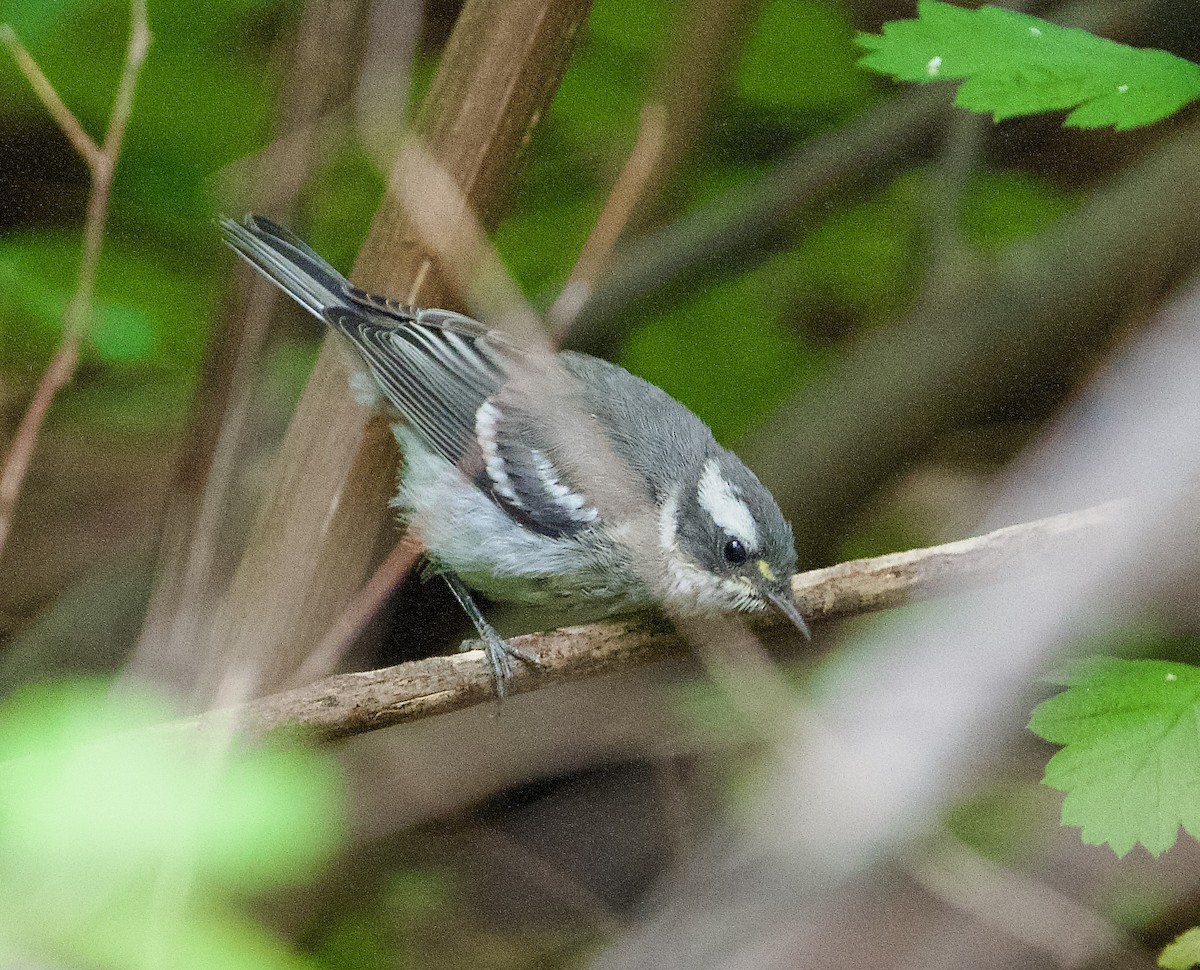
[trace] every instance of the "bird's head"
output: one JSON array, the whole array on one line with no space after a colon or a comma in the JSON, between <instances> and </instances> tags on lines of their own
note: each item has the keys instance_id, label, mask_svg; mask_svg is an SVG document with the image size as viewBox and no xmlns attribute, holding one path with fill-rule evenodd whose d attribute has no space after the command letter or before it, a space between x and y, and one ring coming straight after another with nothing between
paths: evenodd
<instances>
[{"instance_id":1,"label":"bird's head","mask_svg":"<svg viewBox=\"0 0 1200 970\"><path fill-rule=\"evenodd\" d=\"M793 533L769 490L732 453L723 451L708 455L693 474L671 484L659 509L659 536L669 572L667 596L673 606L691 612L723 610L758 611L774 608L786 616L808 638L809 629L791 594L790 581L797 567Z\"/></svg>"}]
</instances>

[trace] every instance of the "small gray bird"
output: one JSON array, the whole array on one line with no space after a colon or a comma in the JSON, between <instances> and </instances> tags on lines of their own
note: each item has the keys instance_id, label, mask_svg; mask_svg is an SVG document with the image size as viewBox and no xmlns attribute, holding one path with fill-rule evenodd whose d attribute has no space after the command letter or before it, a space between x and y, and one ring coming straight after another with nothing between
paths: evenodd
<instances>
[{"instance_id":1,"label":"small gray bird","mask_svg":"<svg viewBox=\"0 0 1200 970\"><path fill-rule=\"evenodd\" d=\"M537 660L505 643L482 616L467 587L496 600L582 610L597 615L634 611L660 603L671 613L696 616L777 608L807 637L810 632L789 588L797 564L792 532L771 494L734 454L720 446L702 420L657 387L608 362L571 351L554 355L581 415L599 429L604 446L639 486L654 516L640 520L656 554L651 560L665 575L648 576L629 537L630 526L612 502L598 500L595 478L582 474L569 442L550 425L561 422L561 408L534 400L530 381L515 379L524 354L505 337L464 316L448 311L410 307L356 288L296 236L262 217L247 216L243 222L220 220L227 243L303 307L349 341L366 369L353 383L361 399L380 399L403 420L392 427L406 459L395 505L424 544L433 570L442 574L482 638L500 696L511 673L510 655L535 664Z\"/></svg>"}]
</instances>

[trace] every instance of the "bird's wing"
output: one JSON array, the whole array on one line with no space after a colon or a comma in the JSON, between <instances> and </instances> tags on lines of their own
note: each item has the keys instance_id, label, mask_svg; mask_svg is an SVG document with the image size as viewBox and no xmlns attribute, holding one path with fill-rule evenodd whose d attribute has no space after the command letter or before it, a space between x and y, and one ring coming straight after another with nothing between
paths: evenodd
<instances>
[{"instance_id":1,"label":"bird's wing","mask_svg":"<svg viewBox=\"0 0 1200 970\"><path fill-rule=\"evenodd\" d=\"M326 261L290 232L260 216L249 216L242 222L220 220L226 241L252 265L313 314L350 341L391 407L439 454L457 464L474 448L475 415L479 408L504 382L506 348L478 322L450 311L417 309L354 287Z\"/></svg>"},{"instance_id":2,"label":"bird's wing","mask_svg":"<svg viewBox=\"0 0 1200 970\"><path fill-rule=\"evenodd\" d=\"M549 536L568 536L588 527L598 515L555 458L555 448L544 438L537 415L538 406L507 380L520 351L470 317L448 311L416 308L355 287L301 240L265 218L250 216L240 223L225 218L220 224L230 245L294 299L351 343L389 404L440 456L466 470L503 510L533 530Z\"/></svg>"}]
</instances>

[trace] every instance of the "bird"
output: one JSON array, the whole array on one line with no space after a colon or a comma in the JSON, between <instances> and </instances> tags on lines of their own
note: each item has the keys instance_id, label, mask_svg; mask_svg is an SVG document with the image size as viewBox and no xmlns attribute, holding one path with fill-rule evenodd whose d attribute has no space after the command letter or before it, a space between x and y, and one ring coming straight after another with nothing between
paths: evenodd
<instances>
[{"instance_id":1,"label":"bird","mask_svg":"<svg viewBox=\"0 0 1200 970\"><path fill-rule=\"evenodd\" d=\"M790 590L797 563L792 529L769 491L733 452L720 445L705 422L666 392L614 363L569 350L552 354L552 372L565 376L556 396L554 380L527 379L533 355L506 335L454 311L411 306L353 285L295 234L262 216L248 215L239 221L224 216L218 221L227 245L348 344L355 368L350 382L359 401L388 412L403 456L394 508L424 546L429 571L442 576L482 640L497 695L502 699L516 659L536 666L538 658L506 642L487 621L472 595L600 617L662 607L671 615L701 617L726 612L779 611L808 639L811 631ZM584 428L594 428L600 467L632 484L648 514L636 515L607 491L562 428ZM638 545L654 554L639 558Z\"/></svg>"}]
</instances>

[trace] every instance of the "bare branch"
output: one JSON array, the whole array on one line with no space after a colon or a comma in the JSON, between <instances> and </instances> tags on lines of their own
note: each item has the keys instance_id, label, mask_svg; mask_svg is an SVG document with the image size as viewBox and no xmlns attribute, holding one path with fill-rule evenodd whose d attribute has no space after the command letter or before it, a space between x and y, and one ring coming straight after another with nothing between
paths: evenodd
<instances>
[{"instance_id":1,"label":"bare branch","mask_svg":"<svg viewBox=\"0 0 1200 970\"><path fill-rule=\"evenodd\" d=\"M943 545L846 563L797 575L793 581L794 594L807 601L813 619L857 615L939 595L952 586L957 591L1029 573L1072 549L1074 544L1114 525L1125 505L1116 502L1005 528L980 536ZM181 731L212 725L258 735L285 730L305 730L330 740L494 701L494 679L480 649L449 656L439 656L382 669L335 675L313 684L172 724L167 729ZM625 669L684 650L685 639L661 619L639 617L512 638L512 644L539 657L541 669L518 667L507 691L514 694L569 680Z\"/></svg>"},{"instance_id":2,"label":"bare branch","mask_svg":"<svg viewBox=\"0 0 1200 970\"><path fill-rule=\"evenodd\" d=\"M95 280L107 217L112 179L123 141L138 76L150 42L145 0L131 0L131 25L125 60L102 149L91 140L7 24L0 27L0 41L7 45L41 100L88 164L92 179L84 228L84 245L76 288L64 312L61 341L18 428L17 433L0 470L0 555L10 532L14 511L44 419L58 390L71 380L77 365L80 339L91 311Z\"/></svg>"},{"instance_id":3,"label":"bare branch","mask_svg":"<svg viewBox=\"0 0 1200 970\"><path fill-rule=\"evenodd\" d=\"M10 24L0 24L0 42L7 46L15 62L28 81L40 101L93 173L99 164L100 148L65 104L51 83L16 35Z\"/></svg>"},{"instance_id":4,"label":"bare branch","mask_svg":"<svg viewBox=\"0 0 1200 970\"><path fill-rule=\"evenodd\" d=\"M637 140L585 243L566 283L548 313L548 325L560 341L577 314L590 297L602 273L606 269L618 240L628 223L662 155L667 139L667 120L663 108L656 104L648 104L642 110Z\"/></svg>"},{"instance_id":5,"label":"bare branch","mask_svg":"<svg viewBox=\"0 0 1200 970\"><path fill-rule=\"evenodd\" d=\"M335 669L339 661L383 605L387 598L407 575L424 551L420 541L410 534L405 534L356 595L323 638L305 659L291 680L293 684L309 683Z\"/></svg>"}]
</instances>

